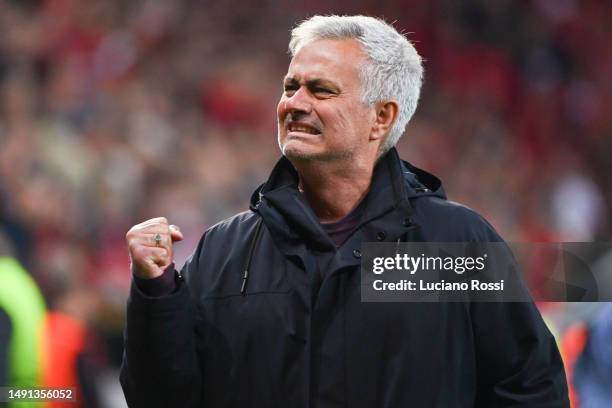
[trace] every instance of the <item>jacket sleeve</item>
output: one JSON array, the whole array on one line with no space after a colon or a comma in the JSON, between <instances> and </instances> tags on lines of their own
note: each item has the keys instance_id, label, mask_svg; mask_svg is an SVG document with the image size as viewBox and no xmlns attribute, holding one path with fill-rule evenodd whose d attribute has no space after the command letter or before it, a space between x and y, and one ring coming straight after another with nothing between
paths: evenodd
<instances>
[{"instance_id":1,"label":"jacket sleeve","mask_svg":"<svg viewBox=\"0 0 612 408\"><path fill-rule=\"evenodd\" d=\"M187 286L182 279L178 279L176 291L169 295L157 297L145 296L133 282L127 308L127 321L124 337L124 353L120 376L120 380L129 408L177 407L201 408L201 383L202 375L199 365L195 327L195 308ZM183 268L181 275L197 271L199 247Z\"/></svg>"},{"instance_id":2,"label":"jacket sleeve","mask_svg":"<svg viewBox=\"0 0 612 408\"><path fill-rule=\"evenodd\" d=\"M543 320L533 301L517 302L475 302L470 304L470 310L476 355L477 374L478 378L477 407L511 407L550 408L569 407L568 391L564 368L556 342ZM521 272L510 249L501 238L485 220L480 217L478 240L503 243L508 257L506 264L513 263L517 266L512 269L517 273ZM521 277L513 278L523 290L527 292ZM525 293L524 299L531 299L529 294Z\"/></svg>"}]
</instances>

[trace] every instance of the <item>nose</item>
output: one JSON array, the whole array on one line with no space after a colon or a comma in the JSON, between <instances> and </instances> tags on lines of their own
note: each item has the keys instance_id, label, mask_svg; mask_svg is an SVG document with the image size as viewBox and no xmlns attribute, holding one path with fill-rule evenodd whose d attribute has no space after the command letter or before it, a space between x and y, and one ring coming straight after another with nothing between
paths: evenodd
<instances>
[{"instance_id":1,"label":"nose","mask_svg":"<svg viewBox=\"0 0 612 408\"><path fill-rule=\"evenodd\" d=\"M305 87L301 87L290 96L287 96L285 100L285 108L287 113L294 114L299 114L301 113L306 114L310 113L312 109L312 105L310 100L310 96L308 91Z\"/></svg>"}]
</instances>

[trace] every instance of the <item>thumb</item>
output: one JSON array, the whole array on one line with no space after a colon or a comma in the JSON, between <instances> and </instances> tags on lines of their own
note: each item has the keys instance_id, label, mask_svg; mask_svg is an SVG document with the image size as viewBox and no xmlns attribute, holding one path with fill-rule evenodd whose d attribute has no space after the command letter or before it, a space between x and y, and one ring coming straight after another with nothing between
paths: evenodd
<instances>
[{"instance_id":1,"label":"thumb","mask_svg":"<svg viewBox=\"0 0 612 408\"><path fill-rule=\"evenodd\" d=\"M183 241L184 237L178 226L174 225L170 225L169 228L170 234L172 241L173 242Z\"/></svg>"}]
</instances>

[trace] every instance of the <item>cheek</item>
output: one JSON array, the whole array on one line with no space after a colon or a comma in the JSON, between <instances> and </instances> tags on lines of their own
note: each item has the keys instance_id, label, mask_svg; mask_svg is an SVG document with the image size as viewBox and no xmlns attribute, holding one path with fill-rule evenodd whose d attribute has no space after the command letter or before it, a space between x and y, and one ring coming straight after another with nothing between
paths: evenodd
<instances>
[{"instance_id":1,"label":"cheek","mask_svg":"<svg viewBox=\"0 0 612 408\"><path fill-rule=\"evenodd\" d=\"M331 122L333 129L337 131L346 133L347 132L351 132L355 125L353 116L349 110L345 109L339 109L334 112L330 116L334 118Z\"/></svg>"},{"instance_id":2,"label":"cheek","mask_svg":"<svg viewBox=\"0 0 612 408\"><path fill-rule=\"evenodd\" d=\"M342 140L349 141L347 140L364 139L369 136L371 115L367 109L362 109L354 105L349 109L344 109L334 112L333 116L332 127L335 133L342 135Z\"/></svg>"}]
</instances>

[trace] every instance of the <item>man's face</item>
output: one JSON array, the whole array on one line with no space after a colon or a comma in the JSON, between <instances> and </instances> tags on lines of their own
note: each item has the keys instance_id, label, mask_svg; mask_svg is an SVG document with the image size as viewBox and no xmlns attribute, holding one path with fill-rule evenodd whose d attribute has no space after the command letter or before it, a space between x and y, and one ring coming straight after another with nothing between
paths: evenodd
<instances>
[{"instance_id":1,"label":"man's face","mask_svg":"<svg viewBox=\"0 0 612 408\"><path fill-rule=\"evenodd\" d=\"M366 58L357 40L325 40L313 42L301 48L292 60L284 81L284 91L277 107L278 123L278 140L282 153L290 159L309 160L331 160L353 158L368 148L368 139L375 116L375 110L361 102L361 83L359 68Z\"/></svg>"}]
</instances>

